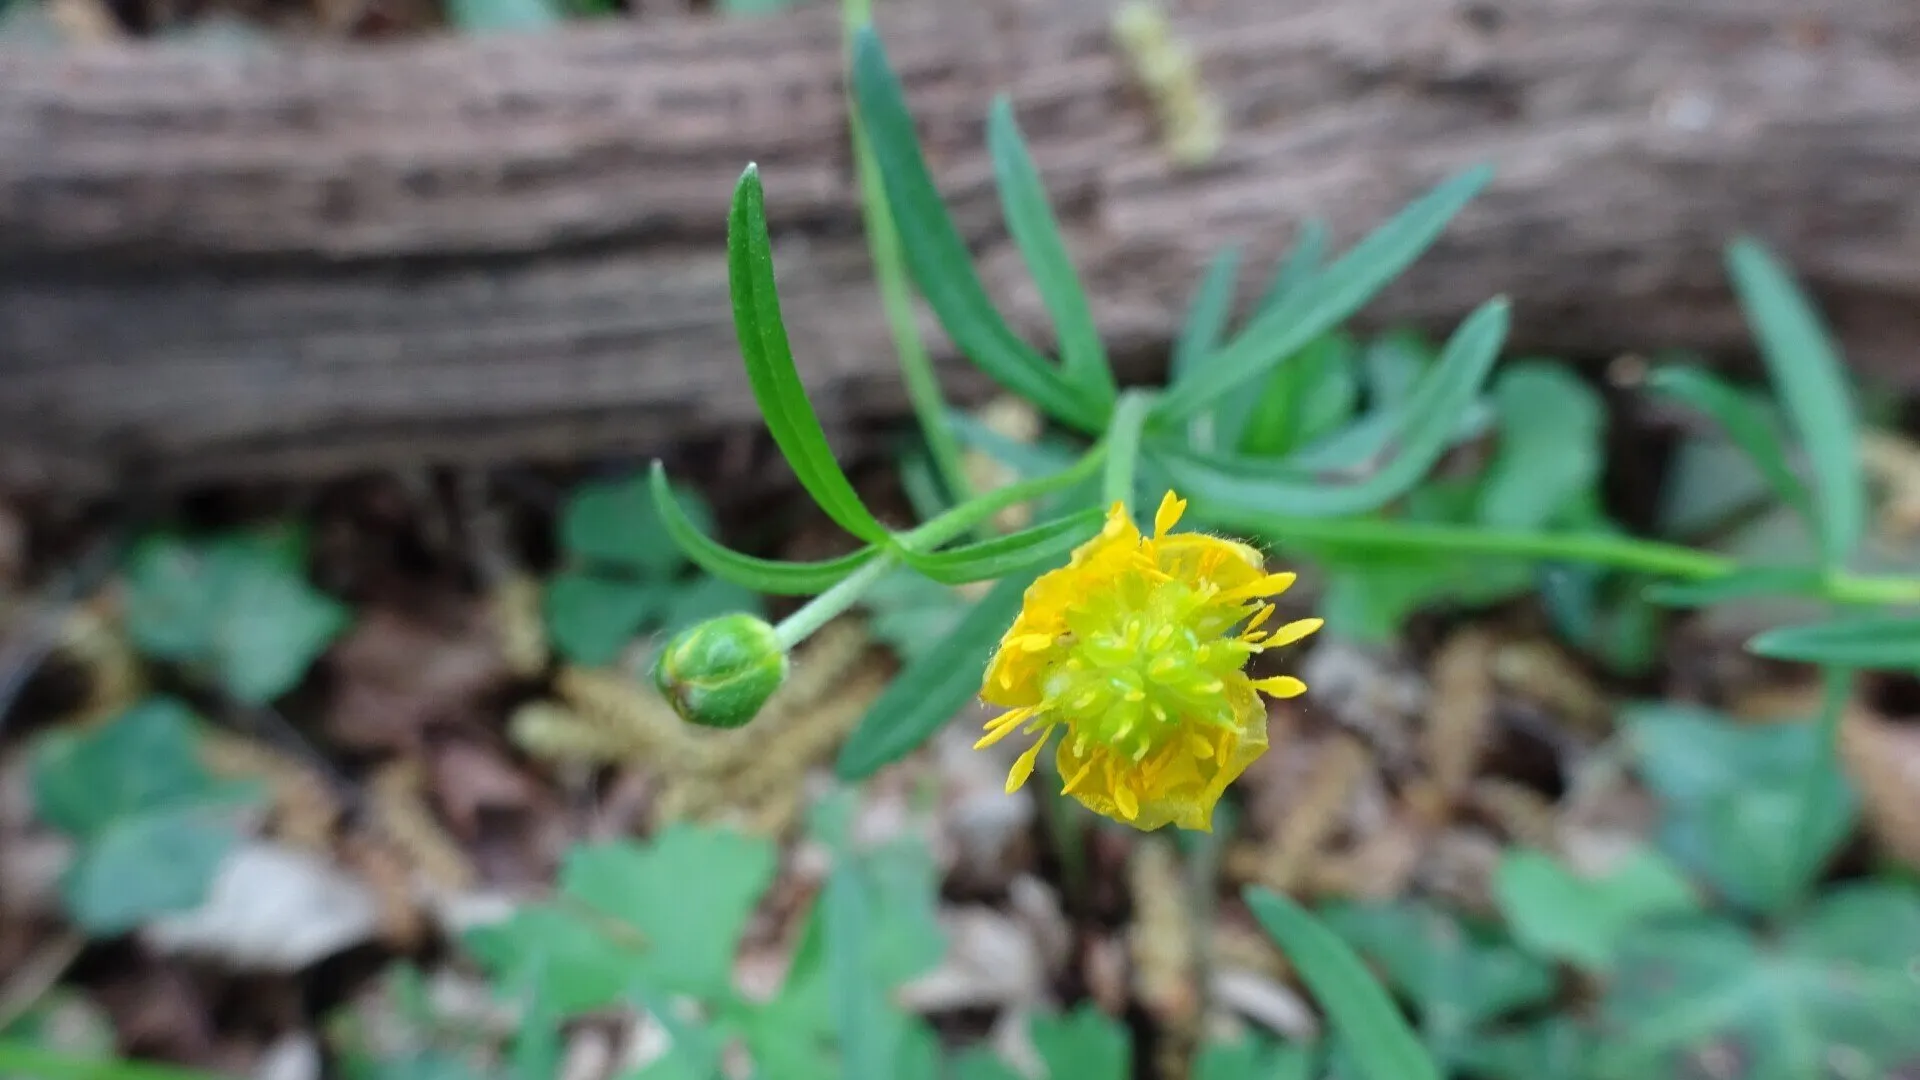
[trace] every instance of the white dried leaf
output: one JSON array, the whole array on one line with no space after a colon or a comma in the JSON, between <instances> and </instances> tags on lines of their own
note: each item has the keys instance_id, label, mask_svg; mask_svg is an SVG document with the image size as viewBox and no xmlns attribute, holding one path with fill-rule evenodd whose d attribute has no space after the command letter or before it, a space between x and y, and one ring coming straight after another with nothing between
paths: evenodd
<instances>
[{"instance_id":1,"label":"white dried leaf","mask_svg":"<svg viewBox=\"0 0 1920 1080\"><path fill-rule=\"evenodd\" d=\"M141 930L141 938L156 951L208 956L241 970L291 973L375 937L380 925L379 901L373 890L332 863L306 852L263 841L238 846L221 865L204 903L194 911L158 918Z\"/></svg>"}]
</instances>

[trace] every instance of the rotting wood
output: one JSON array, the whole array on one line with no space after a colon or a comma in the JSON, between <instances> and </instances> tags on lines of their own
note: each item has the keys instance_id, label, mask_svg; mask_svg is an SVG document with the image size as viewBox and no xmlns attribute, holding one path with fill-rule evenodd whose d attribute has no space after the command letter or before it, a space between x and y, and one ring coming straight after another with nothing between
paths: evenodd
<instances>
[{"instance_id":1,"label":"rotting wood","mask_svg":"<svg viewBox=\"0 0 1920 1080\"><path fill-rule=\"evenodd\" d=\"M569 457L645 449L755 422L724 297L723 218L731 185L748 160L763 166L788 321L804 372L831 424L897 413L905 408L859 237L839 94L839 32L830 10L751 20L654 19L523 35L371 46L310 45L266 56L121 46L0 53L0 451L13 475L113 480L127 464L163 479L322 473L402 461ZM1029 332L1044 334L1038 303L1000 227L982 135L990 94L1008 90L1067 227L1103 327L1131 372L1151 368L1206 257L1229 240L1248 245L1247 294L1305 217L1323 215L1344 244L1454 168L1489 160L1499 178L1366 320L1444 328L1494 291L1514 296L1518 346L1584 354L1675 345L1724 352L1746 347L1718 254L1737 232L1762 236L1810 281L1864 370L1920 383L1920 25L1912 0L1836 0L1813 14L1793 0L1195 0L1175 15L1228 114L1228 145L1212 164L1184 172L1170 165L1108 36L1109 4L1092 0L985 0L888 10L881 21L941 178L990 284ZM986 388L935 335L942 366L963 397Z\"/></svg>"}]
</instances>

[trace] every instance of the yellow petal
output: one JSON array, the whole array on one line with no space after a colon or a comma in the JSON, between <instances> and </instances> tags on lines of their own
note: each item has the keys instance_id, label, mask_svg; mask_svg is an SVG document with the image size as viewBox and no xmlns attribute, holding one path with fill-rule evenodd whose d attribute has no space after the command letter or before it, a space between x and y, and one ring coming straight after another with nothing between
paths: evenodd
<instances>
[{"instance_id":1,"label":"yellow petal","mask_svg":"<svg viewBox=\"0 0 1920 1080\"><path fill-rule=\"evenodd\" d=\"M1276 629L1264 644L1269 648L1282 646L1294 643L1316 632L1324 626L1324 618L1309 618L1290 622Z\"/></svg>"},{"instance_id":2,"label":"yellow petal","mask_svg":"<svg viewBox=\"0 0 1920 1080\"><path fill-rule=\"evenodd\" d=\"M1112 792L1116 807L1127 821L1132 822L1138 818L1140 808L1137 794L1129 784L1115 784Z\"/></svg>"},{"instance_id":3,"label":"yellow petal","mask_svg":"<svg viewBox=\"0 0 1920 1080\"><path fill-rule=\"evenodd\" d=\"M1029 779L1035 767L1039 753L1050 739L1053 729L1050 725L1041 733L1041 737L1017 759L1010 770L1005 790L1009 795L1017 792Z\"/></svg>"},{"instance_id":4,"label":"yellow petal","mask_svg":"<svg viewBox=\"0 0 1920 1080\"><path fill-rule=\"evenodd\" d=\"M1053 635L1034 633L1022 635L1008 642L1007 646L1029 653L1044 651L1056 643Z\"/></svg>"},{"instance_id":5,"label":"yellow petal","mask_svg":"<svg viewBox=\"0 0 1920 1080\"><path fill-rule=\"evenodd\" d=\"M1188 741L1191 752L1200 759L1209 759L1215 756L1215 746L1203 733L1195 732L1189 734Z\"/></svg>"},{"instance_id":6,"label":"yellow petal","mask_svg":"<svg viewBox=\"0 0 1920 1080\"><path fill-rule=\"evenodd\" d=\"M1156 538L1165 536L1171 530L1181 517L1187 504L1186 500L1178 498L1173 491L1167 490L1155 514L1155 534Z\"/></svg>"},{"instance_id":7,"label":"yellow petal","mask_svg":"<svg viewBox=\"0 0 1920 1080\"><path fill-rule=\"evenodd\" d=\"M1276 676L1253 681L1253 688L1276 698L1292 698L1303 694L1307 688L1306 684L1298 678L1290 676Z\"/></svg>"}]
</instances>

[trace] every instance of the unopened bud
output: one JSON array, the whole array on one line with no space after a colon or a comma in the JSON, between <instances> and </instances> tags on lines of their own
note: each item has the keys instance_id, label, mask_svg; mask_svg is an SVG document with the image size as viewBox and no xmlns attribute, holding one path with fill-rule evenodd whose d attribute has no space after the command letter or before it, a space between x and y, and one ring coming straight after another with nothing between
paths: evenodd
<instances>
[{"instance_id":1,"label":"unopened bud","mask_svg":"<svg viewBox=\"0 0 1920 1080\"><path fill-rule=\"evenodd\" d=\"M654 684L684 721L708 727L735 728L749 723L784 681L788 671L788 655L779 647L772 625L748 614L731 614L708 620L675 635L658 654L652 673Z\"/></svg>"}]
</instances>

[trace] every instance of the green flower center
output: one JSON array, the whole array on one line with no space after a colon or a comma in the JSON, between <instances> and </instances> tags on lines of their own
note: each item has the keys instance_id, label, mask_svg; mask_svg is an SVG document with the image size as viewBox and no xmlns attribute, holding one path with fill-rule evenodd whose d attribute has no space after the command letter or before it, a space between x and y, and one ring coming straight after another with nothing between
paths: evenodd
<instances>
[{"instance_id":1,"label":"green flower center","mask_svg":"<svg viewBox=\"0 0 1920 1080\"><path fill-rule=\"evenodd\" d=\"M1231 680L1239 678L1252 647L1224 635L1248 613L1242 605L1220 604L1210 586L1198 588L1178 580L1153 581L1144 577L1124 581L1114 591L1089 598L1068 613L1069 638L1064 654L1042 681L1047 710L1068 723L1080 754L1092 743L1142 761L1152 750L1195 726L1233 729L1239 726L1231 698L1224 691Z\"/></svg>"}]
</instances>

